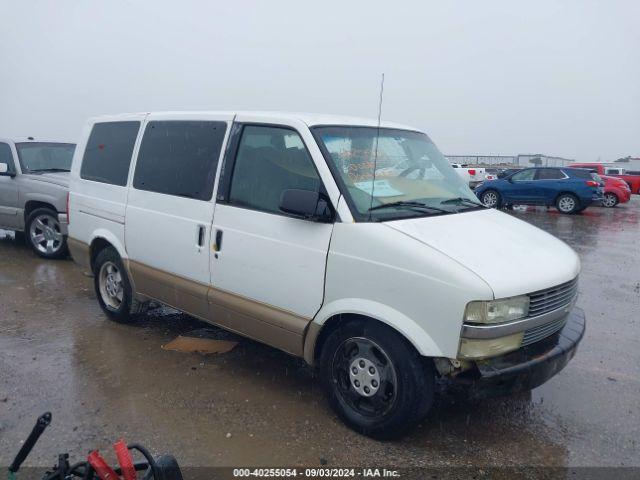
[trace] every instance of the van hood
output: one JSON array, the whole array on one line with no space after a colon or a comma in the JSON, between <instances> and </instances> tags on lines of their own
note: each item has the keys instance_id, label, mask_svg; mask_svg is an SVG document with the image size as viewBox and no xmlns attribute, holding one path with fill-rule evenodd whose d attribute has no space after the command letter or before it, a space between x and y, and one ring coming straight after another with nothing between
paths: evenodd
<instances>
[{"instance_id":1,"label":"van hood","mask_svg":"<svg viewBox=\"0 0 640 480\"><path fill-rule=\"evenodd\" d=\"M507 214L493 209L387 222L383 224L441 252L473 272L489 284L496 299L525 294L554 286L574 279L580 272L580 262L576 253L564 242L540 229Z\"/></svg>"},{"instance_id":2,"label":"van hood","mask_svg":"<svg viewBox=\"0 0 640 480\"><path fill-rule=\"evenodd\" d=\"M69 187L70 177L70 172L45 172L41 173L31 173L23 175L28 178L32 181L36 181L53 184L67 188Z\"/></svg>"}]
</instances>

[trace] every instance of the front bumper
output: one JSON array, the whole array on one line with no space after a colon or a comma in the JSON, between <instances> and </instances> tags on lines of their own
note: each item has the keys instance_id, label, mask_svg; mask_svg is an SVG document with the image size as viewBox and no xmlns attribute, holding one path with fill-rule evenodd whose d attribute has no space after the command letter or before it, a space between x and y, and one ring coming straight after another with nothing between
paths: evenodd
<instances>
[{"instance_id":1,"label":"front bumper","mask_svg":"<svg viewBox=\"0 0 640 480\"><path fill-rule=\"evenodd\" d=\"M576 353L578 345L584 334L586 322L584 312L580 309L574 308L570 313L563 328L551 336L507 354L497 357L476 361L474 368L453 378L452 383L457 386L464 387L470 397L475 398L486 398L496 396L506 395L520 391L530 390L540 385L562 370Z\"/></svg>"}]
</instances>

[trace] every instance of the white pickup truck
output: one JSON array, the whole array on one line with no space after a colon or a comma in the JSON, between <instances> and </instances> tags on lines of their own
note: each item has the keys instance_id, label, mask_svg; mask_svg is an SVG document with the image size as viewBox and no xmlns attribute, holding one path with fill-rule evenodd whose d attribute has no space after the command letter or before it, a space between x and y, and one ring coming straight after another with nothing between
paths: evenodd
<instances>
[{"instance_id":1,"label":"white pickup truck","mask_svg":"<svg viewBox=\"0 0 640 480\"><path fill-rule=\"evenodd\" d=\"M487 174L485 168L479 167L470 167L465 164L452 163L451 166L455 169L457 174L464 180L465 180L472 189L482 182L486 180L491 180L497 178L491 174Z\"/></svg>"}]
</instances>

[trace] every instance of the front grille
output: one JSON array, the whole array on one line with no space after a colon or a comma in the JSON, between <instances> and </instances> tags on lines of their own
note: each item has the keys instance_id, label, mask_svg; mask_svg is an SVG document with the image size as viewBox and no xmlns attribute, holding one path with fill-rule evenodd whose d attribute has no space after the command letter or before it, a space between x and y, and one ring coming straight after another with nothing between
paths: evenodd
<instances>
[{"instance_id":1,"label":"front grille","mask_svg":"<svg viewBox=\"0 0 640 480\"><path fill-rule=\"evenodd\" d=\"M564 325L566 323L567 317L566 316L546 324L535 327L525 331L521 345L524 346L532 344L547 337L560 330Z\"/></svg>"},{"instance_id":2,"label":"front grille","mask_svg":"<svg viewBox=\"0 0 640 480\"><path fill-rule=\"evenodd\" d=\"M577 294L578 284L578 276L575 279L560 285L535 292L529 294L530 301L528 317L533 317L541 315L563 307L571 303Z\"/></svg>"}]
</instances>

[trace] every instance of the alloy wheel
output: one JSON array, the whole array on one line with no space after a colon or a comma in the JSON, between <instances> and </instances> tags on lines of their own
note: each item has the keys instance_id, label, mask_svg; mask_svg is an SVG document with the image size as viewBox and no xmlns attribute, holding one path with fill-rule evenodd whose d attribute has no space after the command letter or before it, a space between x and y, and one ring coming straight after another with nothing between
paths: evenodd
<instances>
[{"instance_id":1,"label":"alloy wheel","mask_svg":"<svg viewBox=\"0 0 640 480\"><path fill-rule=\"evenodd\" d=\"M603 205L610 208L616 206L618 202L617 203L617 198L614 194L610 193L608 193L604 195L603 201Z\"/></svg>"},{"instance_id":2,"label":"alloy wheel","mask_svg":"<svg viewBox=\"0 0 640 480\"><path fill-rule=\"evenodd\" d=\"M559 200L558 205L559 210L566 213L574 210L576 206L576 202L574 198L569 196L564 196Z\"/></svg>"},{"instance_id":3,"label":"alloy wheel","mask_svg":"<svg viewBox=\"0 0 640 480\"><path fill-rule=\"evenodd\" d=\"M496 193L492 191L488 191L484 193L482 197L482 201L485 206L489 208L495 208L498 202L498 197Z\"/></svg>"},{"instance_id":4,"label":"alloy wheel","mask_svg":"<svg viewBox=\"0 0 640 480\"><path fill-rule=\"evenodd\" d=\"M64 238L58 221L54 216L47 214L40 214L30 223L29 233L31 241L35 248L41 253L47 255L52 255L57 253L64 245Z\"/></svg>"}]
</instances>

